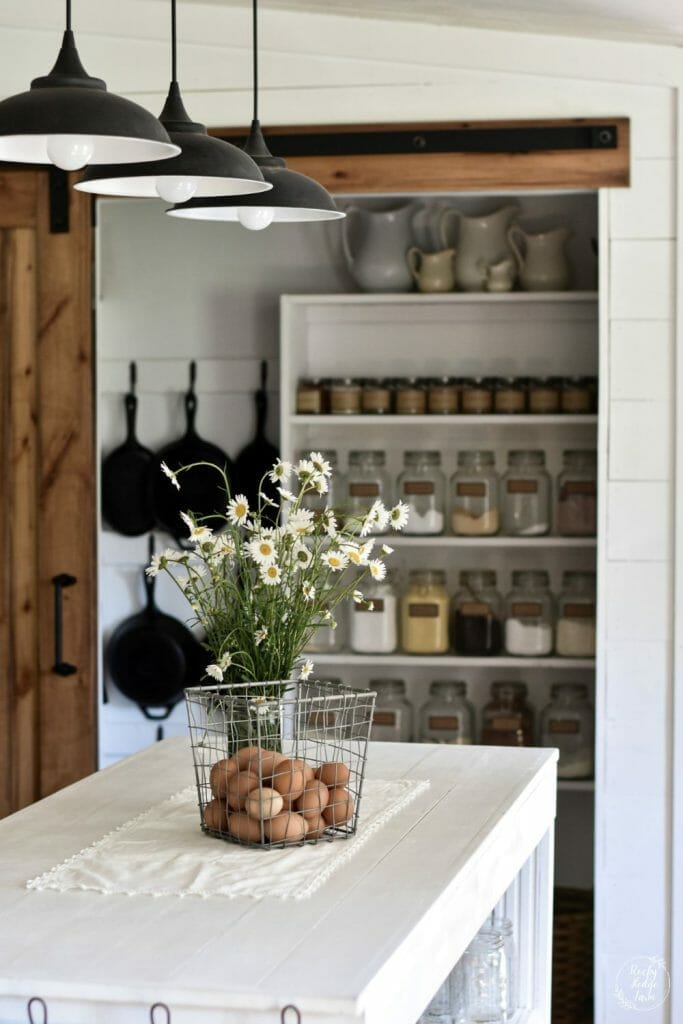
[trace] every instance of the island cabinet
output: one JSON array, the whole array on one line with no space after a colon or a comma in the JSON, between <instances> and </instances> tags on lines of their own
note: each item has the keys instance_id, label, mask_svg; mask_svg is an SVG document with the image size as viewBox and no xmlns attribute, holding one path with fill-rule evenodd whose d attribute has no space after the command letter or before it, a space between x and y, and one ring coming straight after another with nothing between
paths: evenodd
<instances>
[{"instance_id":1,"label":"island cabinet","mask_svg":"<svg viewBox=\"0 0 683 1024\"><path fill-rule=\"evenodd\" d=\"M513 921L517 935L520 1009L515 1024L550 1024L549 972L556 775L555 750L392 744L370 744L367 778L428 780L429 786L371 837L309 898L296 900L112 896L96 892L27 890L25 883L186 786L192 781L191 754L185 739L169 739L100 772L0 823L0 1021L25 1022L30 997L44 999L51 1024L127 1024L149 1020L150 1005L161 1001L169 1006L171 1024L278 1024L284 1006L295 1005L304 1024L414 1024L486 918L499 905ZM253 850L255 864L277 853ZM226 871L234 847L225 845Z\"/></svg>"}]
</instances>

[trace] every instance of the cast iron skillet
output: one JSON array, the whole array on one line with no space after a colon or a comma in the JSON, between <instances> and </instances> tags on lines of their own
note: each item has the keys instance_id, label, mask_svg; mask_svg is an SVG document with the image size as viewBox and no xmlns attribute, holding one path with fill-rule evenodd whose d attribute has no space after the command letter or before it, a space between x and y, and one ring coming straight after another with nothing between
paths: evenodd
<instances>
[{"instance_id":1,"label":"cast iron skillet","mask_svg":"<svg viewBox=\"0 0 683 1024\"><path fill-rule=\"evenodd\" d=\"M205 467L197 467L181 475L180 479L181 491L177 490L158 467L163 460L172 471L195 462L209 462L226 469L233 495L235 488L233 464L225 452L217 446L202 439L195 430L195 422L198 402L195 394L196 364L193 360L190 365L190 386L185 398L187 425L186 431L182 438L169 444L157 453L156 463L157 467L152 479L153 501L158 527L168 532L184 547L187 543L187 529L180 517L181 511L192 510L198 517L211 516L226 507L227 499L223 492L221 477L216 471ZM206 523L218 529L225 522L217 518L215 524Z\"/></svg>"},{"instance_id":2,"label":"cast iron skillet","mask_svg":"<svg viewBox=\"0 0 683 1024\"><path fill-rule=\"evenodd\" d=\"M254 439L242 449L235 461L235 471L241 490L247 497L252 508L258 507L259 484L265 473L269 471L279 456L278 450L265 438L265 427L267 415L267 395L266 391L267 371L267 364L265 360L261 362L261 386L254 394L256 410L256 431ZM264 492L274 500L278 497L274 487L267 479L264 483ZM266 509L265 519L271 519Z\"/></svg>"},{"instance_id":3,"label":"cast iron skillet","mask_svg":"<svg viewBox=\"0 0 683 1024\"><path fill-rule=\"evenodd\" d=\"M127 435L125 441L104 459L102 467L101 489L103 518L116 532L129 536L138 536L153 528L154 522L154 510L152 502L152 474L155 468L155 459L153 453L139 443L136 436L137 399L135 395L136 377L136 366L133 361L130 365L130 390L124 397L127 427Z\"/></svg>"}]
</instances>

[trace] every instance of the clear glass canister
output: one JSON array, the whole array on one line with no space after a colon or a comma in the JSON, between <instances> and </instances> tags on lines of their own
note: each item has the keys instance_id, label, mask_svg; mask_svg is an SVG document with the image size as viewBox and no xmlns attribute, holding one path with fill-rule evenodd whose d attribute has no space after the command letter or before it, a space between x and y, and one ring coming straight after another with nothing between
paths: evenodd
<instances>
[{"instance_id":1,"label":"clear glass canister","mask_svg":"<svg viewBox=\"0 0 683 1024\"><path fill-rule=\"evenodd\" d=\"M508 469L501 482L502 492L502 513L503 533L509 536L541 536L549 533L551 524L550 511L551 480L545 469L545 453L539 450L527 451L518 450L508 452Z\"/></svg>"},{"instance_id":2,"label":"clear glass canister","mask_svg":"<svg viewBox=\"0 0 683 1024\"><path fill-rule=\"evenodd\" d=\"M342 378L332 380L330 386L330 412L334 415L356 415L361 413L361 400L362 386L360 381L352 378Z\"/></svg>"},{"instance_id":3,"label":"clear glass canister","mask_svg":"<svg viewBox=\"0 0 683 1024\"><path fill-rule=\"evenodd\" d=\"M395 380L395 400L394 404L396 415L422 415L426 413L427 401L426 389L422 381L417 378L404 378Z\"/></svg>"},{"instance_id":4,"label":"clear glass canister","mask_svg":"<svg viewBox=\"0 0 683 1024\"><path fill-rule=\"evenodd\" d=\"M557 479L557 531L564 536L595 536L597 527L597 454L595 450L568 450L563 453L563 469Z\"/></svg>"},{"instance_id":5,"label":"clear glass canister","mask_svg":"<svg viewBox=\"0 0 683 1024\"><path fill-rule=\"evenodd\" d=\"M389 381L382 379L367 379L363 381L362 394L362 410L363 414L382 415L392 413L392 389Z\"/></svg>"},{"instance_id":6,"label":"clear glass canister","mask_svg":"<svg viewBox=\"0 0 683 1024\"><path fill-rule=\"evenodd\" d=\"M539 415L552 415L560 412L560 379L555 377L547 378L534 378L530 380L528 392L528 407L529 413Z\"/></svg>"},{"instance_id":7,"label":"clear glass canister","mask_svg":"<svg viewBox=\"0 0 683 1024\"><path fill-rule=\"evenodd\" d=\"M492 928L482 928L464 953L464 966L466 982L466 997L467 1019L470 1024L502 1024L509 1019L508 966L504 940L500 932Z\"/></svg>"},{"instance_id":8,"label":"clear glass canister","mask_svg":"<svg viewBox=\"0 0 683 1024\"><path fill-rule=\"evenodd\" d=\"M493 387L491 378L467 378L462 381L461 404L461 410L463 414L476 415L483 415L490 414L493 409Z\"/></svg>"},{"instance_id":9,"label":"clear glass canister","mask_svg":"<svg viewBox=\"0 0 683 1024\"><path fill-rule=\"evenodd\" d=\"M460 385L456 378L446 376L429 380L427 388L427 406L429 414L450 415L458 413L460 402Z\"/></svg>"},{"instance_id":10,"label":"clear glass canister","mask_svg":"<svg viewBox=\"0 0 683 1024\"><path fill-rule=\"evenodd\" d=\"M390 478L385 468L386 456L382 450L354 450L349 453L349 467L346 480L346 499L344 503L345 511L349 517L358 518L365 517L376 500L381 500L386 505L392 504L392 487Z\"/></svg>"},{"instance_id":11,"label":"clear glass canister","mask_svg":"<svg viewBox=\"0 0 683 1024\"><path fill-rule=\"evenodd\" d=\"M449 598L445 585L445 573L440 570L412 570L410 574L408 587L401 598L401 642L404 652L414 654L445 654L449 648L448 625L449 611Z\"/></svg>"},{"instance_id":12,"label":"clear glass canister","mask_svg":"<svg viewBox=\"0 0 683 1024\"><path fill-rule=\"evenodd\" d=\"M494 413L507 415L522 414L526 412L527 402L528 380L523 378L506 377L508 378L496 378L494 384Z\"/></svg>"},{"instance_id":13,"label":"clear glass canister","mask_svg":"<svg viewBox=\"0 0 683 1024\"><path fill-rule=\"evenodd\" d=\"M570 571L563 573L562 590L558 598L558 610L556 632L556 654L565 657L594 657L596 648L596 589L594 572L585 572Z\"/></svg>"},{"instance_id":14,"label":"clear glass canister","mask_svg":"<svg viewBox=\"0 0 683 1024\"><path fill-rule=\"evenodd\" d=\"M588 691L586 685L571 683L554 684L551 690L551 701L541 712L540 741L542 746L559 748L558 778L573 779L592 778L594 774L594 714L588 698Z\"/></svg>"},{"instance_id":15,"label":"clear glass canister","mask_svg":"<svg viewBox=\"0 0 683 1024\"><path fill-rule=\"evenodd\" d=\"M460 588L453 598L453 647L457 653L466 656L494 656L500 653L502 646L502 599L496 588L496 573L490 570L476 571L469 570L460 572Z\"/></svg>"},{"instance_id":16,"label":"clear glass canister","mask_svg":"<svg viewBox=\"0 0 683 1024\"><path fill-rule=\"evenodd\" d=\"M336 627L328 624L321 625L316 629L307 645L307 652L316 653L337 653L344 649L347 641L347 609L343 601L334 610L333 617Z\"/></svg>"},{"instance_id":17,"label":"clear glass canister","mask_svg":"<svg viewBox=\"0 0 683 1024\"><path fill-rule=\"evenodd\" d=\"M553 651L554 639L554 601L549 589L549 576L545 570L513 571L512 580L513 589L507 596L505 604L506 619L505 624L505 647L508 654L524 657L541 657L549 655Z\"/></svg>"},{"instance_id":18,"label":"clear glass canister","mask_svg":"<svg viewBox=\"0 0 683 1024\"><path fill-rule=\"evenodd\" d=\"M498 913L494 913L491 918L491 928L502 935L507 961L508 983L507 1001L508 1005L505 1020L510 1021L514 1020L518 1005L518 993L519 980L518 975L519 969L518 964L517 945L515 938L513 922L508 918Z\"/></svg>"},{"instance_id":19,"label":"clear glass canister","mask_svg":"<svg viewBox=\"0 0 683 1024\"><path fill-rule=\"evenodd\" d=\"M342 508L346 500L346 485L344 476L337 471L338 462L337 451L332 449L324 449L320 453L330 465L333 471L332 476L328 478L328 491L322 495L315 491L309 491L302 496L300 504L302 508L308 509L317 514L322 513L328 507L334 510L338 515L338 510ZM300 460L307 459L310 453L309 451L299 451L298 456Z\"/></svg>"},{"instance_id":20,"label":"clear glass canister","mask_svg":"<svg viewBox=\"0 0 683 1024\"><path fill-rule=\"evenodd\" d=\"M430 687L430 698L423 706L420 713L420 742L455 744L470 744L475 742L474 725L474 708L466 698L467 687L464 681L433 681Z\"/></svg>"},{"instance_id":21,"label":"clear glass canister","mask_svg":"<svg viewBox=\"0 0 683 1024\"><path fill-rule=\"evenodd\" d=\"M370 739L374 740L394 742L411 742L413 734L413 710L405 695L406 689L404 680L387 678L370 680L368 689L376 691L377 694Z\"/></svg>"},{"instance_id":22,"label":"clear glass canister","mask_svg":"<svg viewBox=\"0 0 683 1024\"><path fill-rule=\"evenodd\" d=\"M393 653L398 647L398 600L391 574L388 573L383 581L375 581L370 577L361 584L364 597L363 601L350 603L349 610L350 623L349 630L349 642L351 650L357 653Z\"/></svg>"},{"instance_id":23,"label":"clear glass canister","mask_svg":"<svg viewBox=\"0 0 683 1024\"><path fill-rule=\"evenodd\" d=\"M437 451L409 451L404 454L404 469L397 479L397 495L409 508L409 518L402 532L414 535L437 535L444 532L445 478L440 469L442 455Z\"/></svg>"},{"instance_id":24,"label":"clear glass canister","mask_svg":"<svg viewBox=\"0 0 683 1024\"><path fill-rule=\"evenodd\" d=\"M481 742L486 745L519 746L531 746L534 742L534 713L527 701L527 685L519 682L496 682L491 685L491 699L482 712L482 731Z\"/></svg>"},{"instance_id":25,"label":"clear glass canister","mask_svg":"<svg viewBox=\"0 0 683 1024\"><path fill-rule=\"evenodd\" d=\"M477 450L463 450L458 453L458 468L451 478L450 484L451 506L451 526L453 534L460 536L480 536L495 535L500 528L499 496L499 482L495 467L495 457L493 451Z\"/></svg>"}]
</instances>

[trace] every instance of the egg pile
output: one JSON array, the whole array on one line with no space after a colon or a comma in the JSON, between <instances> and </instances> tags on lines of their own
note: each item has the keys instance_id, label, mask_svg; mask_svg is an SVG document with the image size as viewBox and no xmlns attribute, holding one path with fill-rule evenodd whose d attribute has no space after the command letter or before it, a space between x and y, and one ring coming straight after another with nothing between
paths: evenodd
<instances>
[{"instance_id":1,"label":"egg pile","mask_svg":"<svg viewBox=\"0 0 683 1024\"><path fill-rule=\"evenodd\" d=\"M307 839L319 839L327 828L342 825L351 820L354 814L354 802L347 788L350 775L349 766L340 762L326 762L315 768L301 759L290 759L286 755L254 746L243 748L231 757L217 761L211 769L209 778L213 799L204 806L203 818L206 828L231 835L242 842L265 843L297 843Z\"/></svg>"}]
</instances>

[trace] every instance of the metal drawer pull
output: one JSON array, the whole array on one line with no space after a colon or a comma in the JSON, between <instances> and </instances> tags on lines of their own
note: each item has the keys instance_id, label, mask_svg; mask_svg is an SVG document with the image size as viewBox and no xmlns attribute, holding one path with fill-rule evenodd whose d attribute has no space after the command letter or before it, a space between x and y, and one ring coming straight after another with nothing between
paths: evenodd
<instances>
[{"instance_id":1,"label":"metal drawer pull","mask_svg":"<svg viewBox=\"0 0 683 1024\"><path fill-rule=\"evenodd\" d=\"M167 1005L163 1003L155 1003L150 1009L150 1024L171 1024L171 1014ZM165 1022L162 1016L157 1019L156 1012L158 1009L165 1012Z\"/></svg>"},{"instance_id":2,"label":"metal drawer pull","mask_svg":"<svg viewBox=\"0 0 683 1024\"><path fill-rule=\"evenodd\" d=\"M47 1007L42 998L34 997L29 1000L27 1007L29 1024L48 1024L48 1020ZM34 1004L37 1004L42 1010L42 1020L35 1017L34 1018L33 1009Z\"/></svg>"},{"instance_id":3,"label":"metal drawer pull","mask_svg":"<svg viewBox=\"0 0 683 1024\"><path fill-rule=\"evenodd\" d=\"M77 673L77 667L63 660L63 618L62 597L63 589L74 585L77 581L76 577L63 573L51 578L54 586L54 654L55 660L52 670L55 674L65 677Z\"/></svg>"}]
</instances>

